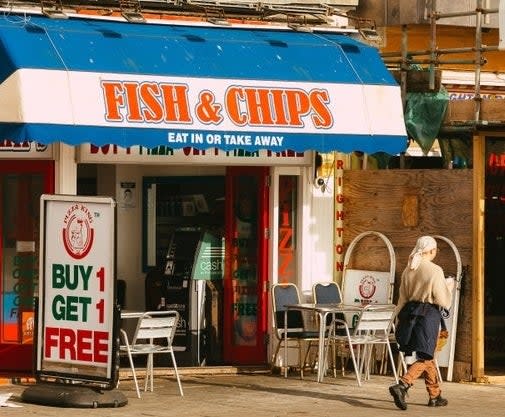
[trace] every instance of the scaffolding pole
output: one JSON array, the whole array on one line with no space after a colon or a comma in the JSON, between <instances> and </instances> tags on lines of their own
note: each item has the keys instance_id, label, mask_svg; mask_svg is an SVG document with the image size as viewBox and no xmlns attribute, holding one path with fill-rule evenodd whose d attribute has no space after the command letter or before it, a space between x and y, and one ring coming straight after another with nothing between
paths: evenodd
<instances>
[{"instance_id":1,"label":"scaffolding pole","mask_svg":"<svg viewBox=\"0 0 505 417\"><path fill-rule=\"evenodd\" d=\"M483 56L483 52L495 51L499 50L498 46L484 46L482 42L483 16L499 13L499 9L495 8L483 9L483 0L476 0L476 6L474 10L462 12L441 13L437 11L437 0L428 0L430 27L430 48L426 50L420 50L408 51L408 29L407 25L402 25L402 33L401 50L397 52L388 52L381 54L385 64L399 65L401 76L400 82L403 97L406 93L407 74L412 64L428 65L429 74L429 90L433 91L435 87L435 72L438 66L450 64L473 65L475 74L474 89L474 120L472 121L475 126L481 123L481 104L482 100L480 84L482 67L487 61ZM470 47L444 48L438 49L437 44L437 22L441 19L466 16L475 16L475 45ZM440 59L441 55L457 54L474 53L474 59Z\"/></svg>"}]
</instances>

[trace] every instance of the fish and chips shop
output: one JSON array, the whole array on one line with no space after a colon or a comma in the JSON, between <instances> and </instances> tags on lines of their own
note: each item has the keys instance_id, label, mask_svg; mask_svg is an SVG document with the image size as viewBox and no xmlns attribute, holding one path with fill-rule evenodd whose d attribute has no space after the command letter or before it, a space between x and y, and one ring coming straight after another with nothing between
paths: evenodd
<instances>
[{"instance_id":1,"label":"fish and chips shop","mask_svg":"<svg viewBox=\"0 0 505 417\"><path fill-rule=\"evenodd\" d=\"M323 27L301 32L285 26L230 24L226 26L202 22L150 20L137 25L120 18L69 14L66 19L50 18L39 13L13 12L0 18L0 374L23 375L32 373L34 299L39 295L40 259L41 195L92 197L91 205L113 200L114 214L95 216L101 210L87 206L89 217L62 229L65 208L45 196L51 215L45 225L45 236L66 234L68 260L55 260L46 266L52 279L40 293L53 308L43 319L47 325L44 351L50 356L36 360L45 370L61 372L58 353L67 348L82 360L84 352L60 345L65 332L80 340L83 330L75 330L76 321L94 323L86 328L96 348L92 360L102 363L111 342L100 335L111 331L111 317L100 316L100 282L115 283L114 291L107 287L102 301L109 304L114 293L121 308L133 310L158 309L161 303L180 312L182 325L176 334L178 366L267 364L270 358L269 287L276 282L299 282L308 288L313 281L332 278L334 237L332 179L321 164L321 155L334 152L401 153L407 146L400 90L375 48L360 41L356 30ZM87 250L73 240L74 226L90 233L115 218L116 260L104 249L92 263L72 262ZM103 362L97 377L108 377L110 363ZM96 235L93 245L108 245Z\"/></svg>"}]
</instances>

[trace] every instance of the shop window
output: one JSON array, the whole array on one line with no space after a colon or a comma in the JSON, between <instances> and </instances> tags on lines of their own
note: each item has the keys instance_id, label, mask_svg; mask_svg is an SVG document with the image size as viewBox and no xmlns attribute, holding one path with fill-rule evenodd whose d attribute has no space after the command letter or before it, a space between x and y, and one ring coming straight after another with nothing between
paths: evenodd
<instances>
[{"instance_id":1,"label":"shop window","mask_svg":"<svg viewBox=\"0 0 505 417\"><path fill-rule=\"evenodd\" d=\"M192 177L184 177L144 177L143 182L143 268L145 272L153 268L165 268L167 252L174 232L182 230L210 231L218 235L224 235L224 210L225 178L220 176Z\"/></svg>"},{"instance_id":2,"label":"shop window","mask_svg":"<svg viewBox=\"0 0 505 417\"><path fill-rule=\"evenodd\" d=\"M294 176L284 176L279 176L279 209L278 234L279 238L278 249L278 281L281 283L291 282L296 283L297 276L296 247L297 202L298 196L297 190L298 186L298 177Z\"/></svg>"},{"instance_id":3,"label":"shop window","mask_svg":"<svg viewBox=\"0 0 505 417\"><path fill-rule=\"evenodd\" d=\"M44 183L42 175L23 175L13 174L4 176L0 183L0 235L2 239L0 246L1 251L0 292L2 309L0 313L0 343L33 343L34 298L38 293L39 219L39 197L43 191Z\"/></svg>"}]
</instances>

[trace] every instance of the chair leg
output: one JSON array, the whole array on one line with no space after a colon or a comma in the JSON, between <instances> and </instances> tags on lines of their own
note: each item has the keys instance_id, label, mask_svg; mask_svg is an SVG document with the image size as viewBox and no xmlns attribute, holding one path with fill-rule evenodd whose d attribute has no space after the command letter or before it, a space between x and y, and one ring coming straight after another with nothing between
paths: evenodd
<instances>
[{"instance_id":1,"label":"chair leg","mask_svg":"<svg viewBox=\"0 0 505 417\"><path fill-rule=\"evenodd\" d=\"M359 387L360 386L361 388L361 382L360 373L358 365L354 351L354 347L350 342L349 344L349 348L352 361L356 376L356 379ZM359 351L358 354L359 356Z\"/></svg>"},{"instance_id":2,"label":"chair leg","mask_svg":"<svg viewBox=\"0 0 505 417\"><path fill-rule=\"evenodd\" d=\"M398 363L397 367L399 370L400 366L404 375L405 374L407 373L407 365L405 360L405 356L403 352L399 351L398 352Z\"/></svg>"},{"instance_id":3,"label":"chair leg","mask_svg":"<svg viewBox=\"0 0 505 417\"><path fill-rule=\"evenodd\" d=\"M364 344L362 350L359 344L359 359L358 361L360 376L363 375L363 380L368 380L370 373L370 365L372 352L371 351L371 346L368 344Z\"/></svg>"},{"instance_id":4,"label":"chair leg","mask_svg":"<svg viewBox=\"0 0 505 417\"><path fill-rule=\"evenodd\" d=\"M170 352L174 369L174 373L175 373L179 389L180 395L183 396L184 396L182 386L180 379L174 353L172 350L171 352Z\"/></svg>"},{"instance_id":5,"label":"chair leg","mask_svg":"<svg viewBox=\"0 0 505 417\"><path fill-rule=\"evenodd\" d=\"M303 379L304 375L303 376L304 367L304 363L302 363L302 356L304 357L303 362L305 359L305 355L302 355L302 351L303 351L304 345L303 341L299 340L298 343L298 359L300 370L300 379L304 380Z\"/></svg>"},{"instance_id":6,"label":"chair leg","mask_svg":"<svg viewBox=\"0 0 505 417\"><path fill-rule=\"evenodd\" d=\"M334 346L334 342L331 338L331 336L327 337L329 338L325 338L323 349L323 357L318 359L318 365L321 369L321 375L325 375L328 368L329 360L329 355L331 355L332 365L334 372L334 377L336 377L336 373L334 364L335 356Z\"/></svg>"},{"instance_id":7,"label":"chair leg","mask_svg":"<svg viewBox=\"0 0 505 417\"><path fill-rule=\"evenodd\" d=\"M121 335L123 338L124 343L126 347L127 357L128 355L129 362L133 377L135 385L137 396L140 400L141 397L136 374L133 360L128 339L126 332L122 329L121 330ZM118 379L118 383L119 385L119 381Z\"/></svg>"},{"instance_id":8,"label":"chair leg","mask_svg":"<svg viewBox=\"0 0 505 417\"><path fill-rule=\"evenodd\" d=\"M139 387L134 365L132 357L130 353L128 353L128 355L130 366L132 373L135 386L136 390L137 396L140 400L141 397Z\"/></svg>"},{"instance_id":9,"label":"chair leg","mask_svg":"<svg viewBox=\"0 0 505 417\"><path fill-rule=\"evenodd\" d=\"M304 356L304 359L302 365L304 369L306 367L304 366L308 363L308 359L310 352L311 348L314 346L312 341L308 341L307 344ZM313 369L313 364L311 364L311 369ZM305 341L304 344L305 346ZM320 362L320 359L319 360Z\"/></svg>"},{"instance_id":10,"label":"chair leg","mask_svg":"<svg viewBox=\"0 0 505 417\"><path fill-rule=\"evenodd\" d=\"M345 376L345 372L347 364L349 358L348 357L344 358L344 356L340 356L341 360L341 372L342 376Z\"/></svg>"},{"instance_id":11,"label":"chair leg","mask_svg":"<svg viewBox=\"0 0 505 417\"><path fill-rule=\"evenodd\" d=\"M150 367L150 391L153 392L154 386L154 354L151 354Z\"/></svg>"},{"instance_id":12,"label":"chair leg","mask_svg":"<svg viewBox=\"0 0 505 417\"><path fill-rule=\"evenodd\" d=\"M341 375L345 377L345 372L348 360L349 359L348 348L345 347L342 342L338 342L337 353L336 355L340 357L341 369ZM345 352L343 351L346 350Z\"/></svg>"},{"instance_id":13,"label":"chair leg","mask_svg":"<svg viewBox=\"0 0 505 417\"><path fill-rule=\"evenodd\" d=\"M144 387L144 391L147 391L147 388L150 381L150 391L153 392L153 373L154 375L153 368L153 355L154 354L150 353L147 358L146 370L146 374Z\"/></svg>"},{"instance_id":14,"label":"chair leg","mask_svg":"<svg viewBox=\"0 0 505 417\"><path fill-rule=\"evenodd\" d=\"M275 366L277 359L281 344L281 340L279 339L272 357L272 366ZM281 369L282 371L282 367L281 365Z\"/></svg>"},{"instance_id":15,"label":"chair leg","mask_svg":"<svg viewBox=\"0 0 505 417\"><path fill-rule=\"evenodd\" d=\"M391 347L389 343L387 343L387 349L389 354L389 358L391 363L391 366L395 379L396 382L398 385L399 381L398 375L394 361L394 359Z\"/></svg>"},{"instance_id":16,"label":"chair leg","mask_svg":"<svg viewBox=\"0 0 505 417\"><path fill-rule=\"evenodd\" d=\"M331 343L332 361L333 377L335 378L337 377L336 364L336 357L337 359L336 350L336 345L334 340L333 340L329 343Z\"/></svg>"}]
</instances>

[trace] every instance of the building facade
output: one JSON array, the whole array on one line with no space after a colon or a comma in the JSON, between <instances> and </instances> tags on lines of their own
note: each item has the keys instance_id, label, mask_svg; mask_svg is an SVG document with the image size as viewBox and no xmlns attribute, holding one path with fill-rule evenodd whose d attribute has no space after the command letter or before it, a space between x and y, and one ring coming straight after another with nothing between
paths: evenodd
<instances>
[{"instance_id":1,"label":"building facade","mask_svg":"<svg viewBox=\"0 0 505 417\"><path fill-rule=\"evenodd\" d=\"M38 203L41 194L59 194L112 196L116 201L117 222L116 273L118 302L126 309L156 309L161 302L180 311L184 323L179 336L178 363L192 365L219 364L267 364L270 360L271 326L269 288L274 282L296 282L307 297L314 281L334 280L334 229L327 224L334 214L333 180L315 155L336 150L399 153L405 149L406 139L399 88L374 49L356 40L360 32L333 23L307 31L292 25L197 21L158 19L137 10L137 22L130 15L93 16L71 8L37 11L21 7L0 24L5 66L2 70L0 132L2 140L1 236L2 308L0 349L12 352L20 361L4 361L0 367L7 374L30 373L32 364L34 304L38 293L39 232ZM208 258L200 257L201 248L208 244L221 248Z\"/></svg>"}]
</instances>

